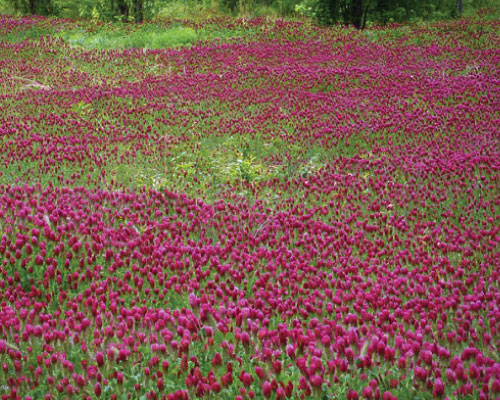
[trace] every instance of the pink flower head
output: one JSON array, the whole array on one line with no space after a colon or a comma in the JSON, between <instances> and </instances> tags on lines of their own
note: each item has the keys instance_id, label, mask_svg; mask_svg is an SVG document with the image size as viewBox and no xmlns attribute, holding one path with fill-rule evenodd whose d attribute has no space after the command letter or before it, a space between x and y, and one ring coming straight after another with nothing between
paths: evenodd
<instances>
[{"instance_id":1,"label":"pink flower head","mask_svg":"<svg viewBox=\"0 0 500 400\"><path fill-rule=\"evenodd\" d=\"M434 383L433 394L436 397L442 397L444 394L445 390L443 382L441 379L442 378L437 378Z\"/></svg>"},{"instance_id":2,"label":"pink flower head","mask_svg":"<svg viewBox=\"0 0 500 400\"><path fill-rule=\"evenodd\" d=\"M272 391L272 387L270 382L266 381L262 384L262 390L263 396L267 398L271 397Z\"/></svg>"}]
</instances>

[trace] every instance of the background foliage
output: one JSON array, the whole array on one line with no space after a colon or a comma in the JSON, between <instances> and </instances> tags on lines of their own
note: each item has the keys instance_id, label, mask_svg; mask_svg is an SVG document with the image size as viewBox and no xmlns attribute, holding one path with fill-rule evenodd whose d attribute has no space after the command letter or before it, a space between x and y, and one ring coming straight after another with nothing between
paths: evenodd
<instances>
[{"instance_id":1,"label":"background foliage","mask_svg":"<svg viewBox=\"0 0 500 400\"><path fill-rule=\"evenodd\" d=\"M266 16L271 17L294 16L310 17L326 25L338 23L349 24L362 28L367 24L378 23L386 24L394 22L432 20L457 17L461 14L468 15L473 14L480 9L487 9L491 17L496 17L500 8L500 0L432 0L428 1L412 0L0 0L0 13L10 14L55 16L67 18L82 18L106 21L121 21L126 22L147 20L157 18L196 19L230 14L246 17Z\"/></svg>"}]
</instances>

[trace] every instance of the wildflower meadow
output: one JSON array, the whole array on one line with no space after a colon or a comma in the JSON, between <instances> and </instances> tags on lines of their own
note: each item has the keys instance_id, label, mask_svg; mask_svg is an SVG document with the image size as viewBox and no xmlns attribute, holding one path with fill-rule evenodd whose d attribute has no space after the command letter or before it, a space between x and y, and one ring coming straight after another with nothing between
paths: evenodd
<instances>
[{"instance_id":1,"label":"wildflower meadow","mask_svg":"<svg viewBox=\"0 0 500 400\"><path fill-rule=\"evenodd\" d=\"M221 17L199 22L173 20L119 25L38 17L0 17L0 399L235 399L384 399L499 399L500 387L500 22L481 15L442 22L380 26L360 31L347 27L323 28L307 22Z\"/></svg>"}]
</instances>

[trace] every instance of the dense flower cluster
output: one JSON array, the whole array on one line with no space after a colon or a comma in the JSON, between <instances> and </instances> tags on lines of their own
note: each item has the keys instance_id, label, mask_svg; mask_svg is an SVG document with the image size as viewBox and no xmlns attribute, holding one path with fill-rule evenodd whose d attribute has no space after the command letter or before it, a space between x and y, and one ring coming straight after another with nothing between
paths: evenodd
<instances>
[{"instance_id":1,"label":"dense flower cluster","mask_svg":"<svg viewBox=\"0 0 500 400\"><path fill-rule=\"evenodd\" d=\"M201 43L189 48L164 50L86 51L49 36L34 41L0 42L1 93L0 144L0 395L2 399L109 398L187 399L192 398L332 398L363 399L456 398L494 399L500 396L500 137L498 114L500 107L500 52L497 22L464 20L419 27L395 27L358 32L348 29L321 29L298 23L219 20L209 22L230 31L234 24L253 32L251 36ZM57 21L0 17L3 34Z\"/></svg>"}]
</instances>

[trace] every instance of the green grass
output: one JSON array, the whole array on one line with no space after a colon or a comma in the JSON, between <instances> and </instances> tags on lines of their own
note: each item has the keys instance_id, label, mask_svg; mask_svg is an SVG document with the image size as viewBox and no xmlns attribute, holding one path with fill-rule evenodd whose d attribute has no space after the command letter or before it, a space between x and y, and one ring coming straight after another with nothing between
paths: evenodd
<instances>
[{"instance_id":1,"label":"green grass","mask_svg":"<svg viewBox=\"0 0 500 400\"><path fill-rule=\"evenodd\" d=\"M188 23L184 24L179 22L145 23L141 25L135 25L117 22L104 24L94 23L87 25L74 24L70 27L60 23L51 24L49 18L47 23L28 26L2 35L0 40L10 43L18 43L26 40L36 41L45 36L50 36L64 39L71 47L80 47L86 49L104 50L137 48L146 49L158 49L188 46L200 41L207 41L215 39L224 40L229 40L236 37L251 36L255 34L254 30L237 27L230 29L222 28L207 22L196 29Z\"/></svg>"},{"instance_id":2,"label":"green grass","mask_svg":"<svg viewBox=\"0 0 500 400\"><path fill-rule=\"evenodd\" d=\"M10 43L15 43L20 42L24 40L37 40L41 37L53 34L53 28L36 25L33 25L23 30L17 30L9 33L5 35L1 35L0 41L4 41Z\"/></svg>"},{"instance_id":3,"label":"green grass","mask_svg":"<svg viewBox=\"0 0 500 400\"><path fill-rule=\"evenodd\" d=\"M111 31L103 31L96 33L90 33L85 31L64 33L62 36L71 46L77 46L89 49L105 50L112 49L142 48L147 49L156 49L176 47L190 45L198 39L198 35L194 29L188 27L178 26L174 26L168 29L156 30L149 29L132 32L127 32L123 30Z\"/></svg>"}]
</instances>

